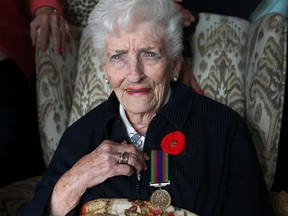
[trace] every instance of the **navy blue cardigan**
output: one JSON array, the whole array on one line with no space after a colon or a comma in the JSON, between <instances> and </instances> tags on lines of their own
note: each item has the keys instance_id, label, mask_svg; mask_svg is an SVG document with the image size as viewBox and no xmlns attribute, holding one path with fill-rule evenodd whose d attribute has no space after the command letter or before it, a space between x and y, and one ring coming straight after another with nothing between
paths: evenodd
<instances>
[{"instance_id":1,"label":"navy blue cardigan","mask_svg":"<svg viewBox=\"0 0 288 216\"><path fill-rule=\"evenodd\" d=\"M185 150L179 155L169 157L170 178L171 184L165 187L172 197L172 204L203 216L223 216L234 215L257 216L272 215L270 200L253 145L250 140L248 132L243 120L238 114L227 107L206 97L194 93L180 83L173 83L172 88L172 94L168 103L164 105L150 123L146 135L144 151L148 153L152 150L160 149L160 141L164 136L173 131L179 130L185 135L187 145ZM113 92L107 101L98 106L77 121L66 130L62 138L50 164L38 185L34 198L18 215L36 216L45 215L47 205L54 186L58 179L82 157L94 150L104 139L110 139L121 143L125 138L119 114L119 102ZM79 215L79 210L83 203L98 198L123 198L148 200L155 188L149 186L150 175L149 171L142 171L140 190L136 194L136 176L120 176L111 178L85 192L79 204L68 215ZM150 160L147 165L150 167Z\"/></svg>"}]
</instances>

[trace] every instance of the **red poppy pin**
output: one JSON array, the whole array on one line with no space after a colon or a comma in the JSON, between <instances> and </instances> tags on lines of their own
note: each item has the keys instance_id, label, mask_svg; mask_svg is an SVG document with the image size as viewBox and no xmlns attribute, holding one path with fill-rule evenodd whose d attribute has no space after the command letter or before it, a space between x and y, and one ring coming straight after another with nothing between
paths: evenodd
<instances>
[{"instance_id":1,"label":"red poppy pin","mask_svg":"<svg viewBox=\"0 0 288 216\"><path fill-rule=\"evenodd\" d=\"M168 134L161 140L161 144L160 144L163 151L169 154L173 155L177 155L181 153L184 149L186 147L185 138L184 134L179 131L175 131Z\"/></svg>"}]
</instances>

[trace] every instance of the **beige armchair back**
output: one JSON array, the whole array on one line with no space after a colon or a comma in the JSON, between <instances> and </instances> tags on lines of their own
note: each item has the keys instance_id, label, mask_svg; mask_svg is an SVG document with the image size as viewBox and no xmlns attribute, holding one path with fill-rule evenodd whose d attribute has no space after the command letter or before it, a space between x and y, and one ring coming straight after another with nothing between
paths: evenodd
<instances>
[{"instance_id":1,"label":"beige armchair back","mask_svg":"<svg viewBox=\"0 0 288 216\"><path fill-rule=\"evenodd\" d=\"M205 13L200 15L200 22L193 37L190 41L193 48L194 56L192 60L193 67L193 71L206 96L210 97L232 108L245 118L255 145L265 178L268 187L271 188L275 173L278 150L279 137L281 126L284 96L287 61L287 20L279 14L271 13L252 23L236 17L230 17Z\"/></svg>"}]
</instances>

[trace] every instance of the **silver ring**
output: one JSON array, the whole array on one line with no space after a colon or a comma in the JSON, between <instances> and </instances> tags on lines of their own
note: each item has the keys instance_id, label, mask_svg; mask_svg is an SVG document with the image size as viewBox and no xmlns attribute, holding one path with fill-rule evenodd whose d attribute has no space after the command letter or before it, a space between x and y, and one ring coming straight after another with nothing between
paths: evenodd
<instances>
[{"instance_id":1,"label":"silver ring","mask_svg":"<svg viewBox=\"0 0 288 216\"><path fill-rule=\"evenodd\" d=\"M127 164L128 163L129 155L129 154L125 152L121 152L120 157L119 155L118 163L121 164Z\"/></svg>"}]
</instances>

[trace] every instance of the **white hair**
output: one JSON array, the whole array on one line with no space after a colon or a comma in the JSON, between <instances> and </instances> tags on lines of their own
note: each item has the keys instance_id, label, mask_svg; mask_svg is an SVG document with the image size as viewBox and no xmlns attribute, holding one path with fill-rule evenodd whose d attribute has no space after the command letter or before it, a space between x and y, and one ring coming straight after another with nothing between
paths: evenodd
<instances>
[{"instance_id":1,"label":"white hair","mask_svg":"<svg viewBox=\"0 0 288 216\"><path fill-rule=\"evenodd\" d=\"M120 29L129 30L129 27L145 22L152 23L155 27L155 34L162 37L164 41L166 51L170 58L175 58L182 51L183 47L183 24L182 17L173 0L100 0L91 13L88 19L88 24L87 29L92 38L94 48L96 49L96 57L102 65L104 59L105 41L106 36L116 34Z\"/></svg>"}]
</instances>

